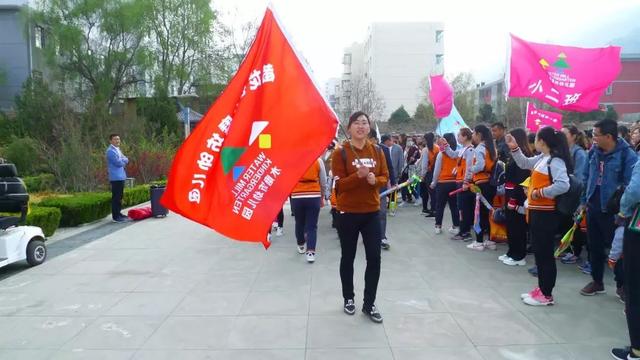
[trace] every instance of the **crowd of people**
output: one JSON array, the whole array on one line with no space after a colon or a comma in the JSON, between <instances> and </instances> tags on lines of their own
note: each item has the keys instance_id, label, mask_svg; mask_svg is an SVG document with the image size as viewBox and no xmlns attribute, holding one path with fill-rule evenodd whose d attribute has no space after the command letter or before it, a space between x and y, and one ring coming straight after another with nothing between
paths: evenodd
<instances>
[{"instance_id":1,"label":"crowd of people","mask_svg":"<svg viewBox=\"0 0 640 360\"><path fill-rule=\"evenodd\" d=\"M354 315L356 308L353 280L353 266L359 236L362 236L367 261L362 311L376 322L383 322L375 303L381 264L381 249L389 249L392 245L386 234L387 215L393 215L395 206L420 206L425 217L434 219L434 233L440 237L447 204L451 215L450 240L464 243L472 251L496 250L493 227L503 227L509 250L497 258L506 266L527 266L527 253L533 253L535 262L528 272L537 277L537 286L519 296L525 304L533 306L553 305L558 262L577 265L592 278L579 292L586 297L605 293L604 275L607 265L614 271L617 295L625 305L631 342L631 347L612 349L612 355L619 359L640 359L640 232L630 223L640 204L640 166L636 166L640 155L640 123L629 129L610 119L601 120L588 132L568 123L559 130L545 126L534 134L520 128L508 129L500 122L461 129L457 134L447 133L440 136L430 132L421 136L379 135L372 130L369 115L358 111L350 117L347 128L348 139L329 148L324 156L307 171L292 194L291 201L299 253L306 253L309 263L315 260L318 214L326 199L331 204L332 224L337 230L341 248L340 272L345 314ZM415 174L421 179L419 186L406 186L398 192L380 196L386 189L412 178ZM558 256L556 251L563 236L571 227L577 227L570 246Z\"/></svg>"}]
</instances>

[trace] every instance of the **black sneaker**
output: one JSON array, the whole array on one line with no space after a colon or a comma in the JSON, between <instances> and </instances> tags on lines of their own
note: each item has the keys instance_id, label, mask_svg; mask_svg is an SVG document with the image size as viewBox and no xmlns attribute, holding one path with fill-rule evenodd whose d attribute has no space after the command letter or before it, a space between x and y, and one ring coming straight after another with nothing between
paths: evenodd
<instances>
[{"instance_id":1,"label":"black sneaker","mask_svg":"<svg viewBox=\"0 0 640 360\"><path fill-rule=\"evenodd\" d=\"M355 304L353 299L349 299L344 301L344 312L349 315L354 315L356 310Z\"/></svg>"},{"instance_id":2,"label":"black sneaker","mask_svg":"<svg viewBox=\"0 0 640 360\"><path fill-rule=\"evenodd\" d=\"M366 310L364 307L362 310L363 313L367 314L372 321L378 323L382 323L383 319L381 315L378 311L375 305L373 305L370 310Z\"/></svg>"},{"instance_id":3,"label":"black sneaker","mask_svg":"<svg viewBox=\"0 0 640 360\"><path fill-rule=\"evenodd\" d=\"M429 218L431 217L435 217L435 212L429 211L431 212L426 213L425 217Z\"/></svg>"},{"instance_id":4,"label":"black sneaker","mask_svg":"<svg viewBox=\"0 0 640 360\"><path fill-rule=\"evenodd\" d=\"M640 359L640 357L634 355L630 347L625 347L627 348L613 348L610 353L614 359L623 360Z\"/></svg>"}]
</instances>

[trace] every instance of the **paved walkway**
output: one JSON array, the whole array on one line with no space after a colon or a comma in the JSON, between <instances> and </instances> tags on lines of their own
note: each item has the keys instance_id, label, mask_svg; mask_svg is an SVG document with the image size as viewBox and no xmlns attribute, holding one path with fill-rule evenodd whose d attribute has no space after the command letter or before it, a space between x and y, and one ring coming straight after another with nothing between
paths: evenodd
<instances>
[{"instance_id":1,"label":"paved walkway","mask_svg":"<svg viewBox=\"0 0 640 360\"><path fill-rule=\"evenodd\" d=\"M432 220L419 216L417 208L401 208L395 218L390 218L388 232L393 248L383 253L382 272L377 301L385 322L376 325L359 312L354 317L343 314L338 268L339 246L336 233L330 227L326 208L321 214L317 263L310 265L296 251L291 218L286 210L284 237L275 238L272 248L265 252L260 246L229 241L174 214L165 219L151 219L122 228L113 223L113 233L51 259L41 266L0 279L0 359L234 359L272 359L276 360L329 359L403 360L414 359L545 359L607 359L609 347L627 344L628 340L622 306L612 293L616 286L607 278L609 294L589 298L578 295L578 290L590 279L571 265L560 265L555 307L533 308L520 303L519 294L532 288L536 280L527 274L526 267L510 268L496 261L505 250L476 253L442 235L433 235ZM361 306L365 252L360 246L356 264L356 303Z\"/></svg>"}]
</instances>

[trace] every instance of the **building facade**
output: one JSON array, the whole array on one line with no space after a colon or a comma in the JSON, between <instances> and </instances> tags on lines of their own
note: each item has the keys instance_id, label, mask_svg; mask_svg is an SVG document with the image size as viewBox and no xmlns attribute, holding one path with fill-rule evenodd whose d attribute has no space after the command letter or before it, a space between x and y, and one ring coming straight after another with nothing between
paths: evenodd
<instances>
[{"instance_id":1,"label":"building facade","mask_svg":"<svg viewBox=\"0 0 640 360\"><path fill-rule=\"evenodd\" d=\"M620 119L624 121L633 121L640 120L640 53L636 54L621 54L622 71L617 78L606 90L604 96L602 96L601 101L604 105L612 105L618 114Z\"/></svg>"},{"instance_id":2,"label":"building facade","mask_svg":"<svg viewBox=\"0 0 640 360\"><path fill-rule=\"evenodd\" d=\"M384 108L381 112L381 118L376 120L387 121L391 113L402 105L412 115L420 101L426 101L425 82L429 75L444 73L444 24L435 22L410 22L408 23L374 23L369 27L364 43L356 43L345 49L343 60L344 67L341 86L342 91L340 101L342 106L348 108L353 101L353 94L356 86L364 83L376 92L384 103Z\"/></svg>"},{"instance_id":3,"label":"building facade","mask_svg":"<svg viewBox=\"0 0 640 360\"><path fill-rule=\"evenodd\" d=\"M4 81L0 85L0 110L9 111L13 110L15 97L20 91L25 80L31 75L48 79L49 75L46 65L43 50L46 40L45 32L43 28L34 24L24 22L22 10L29 5L27 1L0 1L0 70L4 75Z\"/></svg>"}]
</instances>

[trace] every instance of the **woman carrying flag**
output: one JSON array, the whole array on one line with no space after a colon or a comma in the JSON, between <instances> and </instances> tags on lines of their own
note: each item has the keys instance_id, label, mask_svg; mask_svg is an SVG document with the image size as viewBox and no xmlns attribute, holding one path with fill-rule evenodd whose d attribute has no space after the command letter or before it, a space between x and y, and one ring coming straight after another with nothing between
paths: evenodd
<instances>
[{"instance_id":1,"label":"woman carrying flag","mask_svg":"<svg viewBox=\"0 0 640 360\"><path fill-rule=\"evenodd\" d=\"M570 188L569 175L574 171L566 138L564 134L550 127L544 127L536 134L536 148L542 154L532 157L528 157L524 155L513 135L506 135L506 142L511 150L514 161L520 168L532 170L528 192L528 214L530 235L534 250L535 259L538 271L538 286L531 291L521 295L522 301L526 304L534 306L554 305L552 293L556 281L557 271L554 250L556 243L556 236L560 224L561 216L555 209L556 197L567 192Z\"/></svg>"}]
</instances>

